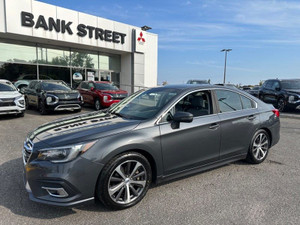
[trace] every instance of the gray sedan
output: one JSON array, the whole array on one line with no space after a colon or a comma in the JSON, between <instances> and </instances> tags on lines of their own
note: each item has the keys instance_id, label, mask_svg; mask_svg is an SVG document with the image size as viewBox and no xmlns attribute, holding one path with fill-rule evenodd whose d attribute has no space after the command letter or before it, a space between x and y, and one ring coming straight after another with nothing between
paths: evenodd
<instances>
[{"instance_id":1,"label":"gray sedan","mask_svg":"<svg viewBox=\"0 0 300 225\"><path fill-rule=\"evenodd\" d=\"M279 131L280 127L279 112L271 105L266 104L246 93L233 88L209 85L171 85L137 92L107 110L62 119L43 125L29 134L24 143L23 156L25 185L31 200L42 203L58 206L72 206L97 199L101 201L105 206L115 209L123 209L133 206L143 199L151 183L157 183L203 171L238 160L245 159L249 162L257 164L265 160L271 147L279 141Z\"/></svg>"}]
</instances>

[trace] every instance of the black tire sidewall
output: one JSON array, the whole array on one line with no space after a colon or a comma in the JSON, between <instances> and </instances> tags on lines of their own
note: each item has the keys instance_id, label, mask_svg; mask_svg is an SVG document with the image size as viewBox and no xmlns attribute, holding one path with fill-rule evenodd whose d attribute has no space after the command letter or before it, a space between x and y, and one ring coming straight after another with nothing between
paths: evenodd
<instances>
[{"instance_id":1,"label":"black tire sidewall","mask_svg":"<svg viewBox=\"0 0 300 225\"><path fill-rule=\"evenodd\" d=\"M267 157L269 152L270 146L270 137L269 135L265 130L261 129L257 131L254 135L251 141L250 147L249 148L247 157L248 161L255 164L259 164L263 162ZM254 142L257 137L260 133L264 133L267 136L269 145L268 148L267 152L264 158L260 160L258 160L254 157L253 150L252 152Z\"/></svg>"},{"instance_id":2,"label":"black tire sidewall","mask_svg":"<svg viewBox=\"0 0 300 225\"><path fill-rule=\"evenodd\" d=\"M95 100L94 107L97 111L101 110L102 107L101 104L100 100L98 98ZM99 107L97 110L96 104L97 100L99 103Z\"/></svg>"},{"instance_id":3,"label":"black tire sidewall","mask_svg":"<svg viewBox=\"0 0 300 225\"><path fill-rule=\"evenodd\" d=\"M38 109L41 115L46 115L47 113L44 102L41 100L40 99Z\"/></svg>"},{"instance_id":4,"label":"black tire sidewall","mask_svg":"<svg viewBox=\"0 0 300 225\"><path fill-rule=\"evenodd\" d=\"M284 112L286 109L286 104L284 100L284 98L280 97L282 98L279 98L277 102L277 106L280 112ZM284 105L282 109L280 111L279 107L279 103L282 99Z\"/></svg>"},{"instance_id":5,"label":"black tire sidewall","mask_svg":"<svg viewBox=\"0 0 300 225\"><path fill-rule=\"evenodd\" d=\"M133 206L142 200L146 194L148 190L152 180L152 173L151 166L148 160L141 154L134 152L129 152L120 155L114 158L109 162L106 165L103 169L100 176L98 180L96 192L96 194L99 200L107 207L118 210L125 209ZM108 190L108 185L109 179L112 173L116 167L127 160L135 160L140 162L144 167L146 171L147 175L147 181L144 189L142 193L137 199L132 202L128 204L119 204L113 201L109 195Z\"/></svg>"}]
</instances>

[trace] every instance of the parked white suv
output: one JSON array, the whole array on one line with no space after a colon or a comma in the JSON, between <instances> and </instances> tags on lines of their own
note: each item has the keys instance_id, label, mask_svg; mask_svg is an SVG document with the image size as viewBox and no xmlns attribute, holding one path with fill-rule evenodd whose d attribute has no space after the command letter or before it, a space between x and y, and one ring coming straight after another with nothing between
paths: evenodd
<instances>
[{"instance_id":1,"label":"parked white suv","mask_svg":"<svg viewBox=\"0 0 300 225\"><path fill-rule=\"evenodd\" d=\"M15 114L20 116L24 116L25 108L25 101L24 97L9 80L1 80L0 78L0 115L7 114Z\"/></svg>"}]
</instances>

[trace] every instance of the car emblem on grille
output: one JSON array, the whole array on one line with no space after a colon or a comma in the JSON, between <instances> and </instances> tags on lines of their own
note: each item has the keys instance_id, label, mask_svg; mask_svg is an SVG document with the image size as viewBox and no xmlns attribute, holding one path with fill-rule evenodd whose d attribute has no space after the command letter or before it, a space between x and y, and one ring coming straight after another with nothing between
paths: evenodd
<instances>
[{"instance_id":1,"label":"car emblem on grille","mask_svg":"<svg viewBox=\"0 0 300 225\"><path fill-rule=\"evenodd\" d=\"M70 97L70 95L65 94L64 97L65 99L69 99Z\"/></svg>"}]
</instances>

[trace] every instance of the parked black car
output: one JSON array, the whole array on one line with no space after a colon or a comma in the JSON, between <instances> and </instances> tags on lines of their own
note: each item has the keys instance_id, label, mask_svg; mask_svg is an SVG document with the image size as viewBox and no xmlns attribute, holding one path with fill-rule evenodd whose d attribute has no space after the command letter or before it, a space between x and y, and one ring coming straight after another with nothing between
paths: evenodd
<instances>
[{"instance_id":1,"label":"parked black car","mask_svg":"<svg viewBox=\"0 0 300 225\"><path fill-rule=\"evenodd\" d=\"M50 111L62 111L66 110L73 111L80 111L83 103L83 98L77 90L72 90L65 82L58 80L32 80L29 84L25 91L25 100L27 109L31 107L34 107L39 110L42 115L46 114Z\"/></svg>"},{"instance_id":2,"label":"parked black car","mask_svg":"<svg viewBox=\"0 0 300 225\"><path fill-rule=\"evenodd\" d=\"M262 86L259 92L259 98L263 101L267 103L271 103L272 104L280 110L278 111L284 111L288 109L300 109L300 79L285 79L281 80L275 79L269 79L271 80L266 80Z\"/></svg>"},{"instance_id":3,"label":"parked black car","mask_svg":"<svg viewBox=\"0 0 300 225\"><path fill-rule=\"evenodd\" d=\"M254 86L254 87L248 90L245 91L252 95L256 97L258 97L260 88L260 86Z\"/></svg>"},{"instance_id":4,"label":"parked black car","mask_svg":"<svg viewBox=\"0 0 300 225\"><path fill-rule=\"evenodd\" d=\"M26 187L31 200L42 203L59 206L70 206L98 199L106 206L115 209L123 209L137 204L145 195L151 183L156 183L184 176L223 165L241 159L246 159L250 162L258 164L265 160L271 147L279 141L279 131L280 127L279 112L272 105L264 103L258 99L240 90L221 86L203 85L170 85L137 92L118 103L108 110L95 112L58 120L41 126L29 134L24 142L23 157Z\"/></svg>"}]
</instances>

